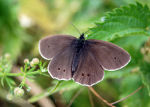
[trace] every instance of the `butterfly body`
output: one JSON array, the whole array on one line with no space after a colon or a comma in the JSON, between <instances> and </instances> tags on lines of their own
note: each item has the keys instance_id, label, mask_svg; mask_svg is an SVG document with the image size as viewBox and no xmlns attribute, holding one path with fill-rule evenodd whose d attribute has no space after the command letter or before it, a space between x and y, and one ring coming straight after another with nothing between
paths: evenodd
<instances>
[{"instance_id":1,"label":"butterfly body","mask_svg":"<svg viewBox=\"0 0 150 107\"><path fill-rule=\"evenodd\" d=\"M72 46L74 50L74 53L72 63L71 69L72 75L72 77L77 69L80 57L81 53L84 49L86 45L85 43L86 41L84 37L84 34L82 34L79 39L77 39L72 42Z\"/></svg>"},{"instance_id":2,"label":"butterfly body","mask_svg":"<svg viewBox=\"0 0 150 107\"><path fill-rule=\"evenodd\" d=\"M83 85L90 86L91 86L103 80L104 76L104 70L112 71L120 69L126 65L127 65L130 60L130 56L126 51L119 47L111 43L104 41L100 40L88 39L90 40L85 40L84 35L83 33L78 39L70 35L56 35L51 37L47 37L41 40L40 41L39 46L40 54L41 54L43 58L48 59L48 60L52 58L52 61L49 63L48 68L49 74L54 78L60 80L68 80L72 79L76 82Z\"/></svg>"}]
</instances>

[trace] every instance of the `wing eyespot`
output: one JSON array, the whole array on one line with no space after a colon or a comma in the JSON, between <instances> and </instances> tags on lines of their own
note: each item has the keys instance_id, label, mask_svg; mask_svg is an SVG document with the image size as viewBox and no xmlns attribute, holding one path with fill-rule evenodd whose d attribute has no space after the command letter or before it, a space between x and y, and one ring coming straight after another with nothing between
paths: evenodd
<instances>
[{"instance_id":1,"label":"wing eyespot","mask_svg":"<svg viewBox=\"0 0 150 107\"><path fill-rule=\"evenodd\" d=\"M114 57L115 60L118 58Z\"/></svg>"},{"instance_id":2,"label":"wing eyespot","mask_svg":"<svg viewBox=\"0 0 150 107\"><path fill-rule=\"evenodd\" d=\"M84 76L84 73L82 73L82 76Z\"/></svg>"},{"instance_id":3,"label":"wing eyespot","mask_svg":"<svg viewBox=\"0 0 150 107\"><path fill-rule=\"evenodd\" d=\"M90 75L91 74L87 74L88 78Z\"/></svg>"},{"instance_id":4,"label":"wing eyespot","mask_svg":"<svg viewBox=\"0 0 150 107\"><path fill-rule=\"evenodd\" d=\"M57 69L60 70L60 68Z\"/></svg>"},{"instance_id":5,"label":"wing eyespot","mask_svg":"<svg viewBox=\"0 0 150 107\"><path fill-rule=\"evenodd\" d=\"M63 72L67 71L65 70L64 68Z\"/></svg>"}]
</instances>

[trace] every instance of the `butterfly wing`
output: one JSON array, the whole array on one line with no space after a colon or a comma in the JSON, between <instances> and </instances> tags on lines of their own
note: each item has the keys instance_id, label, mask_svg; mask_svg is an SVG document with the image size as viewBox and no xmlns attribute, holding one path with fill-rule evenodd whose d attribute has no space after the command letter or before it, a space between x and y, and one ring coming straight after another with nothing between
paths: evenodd
<instances>
[{"instance_id":1,"label":"butterfly wing","mask_svg":"<svg viewBox=\"0 0 150 107\"><path fill-rule=\"evenodd\" d=\"M52 60L49 64L48 67L48 71L51 76L56 79L61 80L70 80L72 76L71 75L71 66L74 52L73 48L70 46L69 46L66 48L55 56L54 56Z\"/></svg>"},{"instance_id":2,"label":"butterfly wing","mask_svg":"<svg viewBox=\"0 0 150 107\"><path fill-rule=\"evenodd\" d=\"M87 40L91 48L91 50L94 55L98 60L99 64L101 64L104 69L110 71L116 70L120 69L126 65L127 65L130 60L130 56L126 51L119 47L111 43L105 41L99 40Z\"/></svg>"},{"instance_id":3,"label":"butterfly wing","mask_svg":"<svg viewBox=\"0 0 150 107\"><path fill-rule=\"evenodd\" d=\"M68 35L57 35L53 36L45 37L44 39L40 40L39 45L39 50L42 57L46 59L50 59L51 58L61 51L72 43L72 41L76 39L75 37Z\"/></svg>"},{"instance_id":4,"label":"butterfly wing","mask_svg":"<svg viewBox=\"0 0 150 107\"><path fill-rule=\"evenodd\" d=\"M104 71L102 67L101 68L101 64L100 66L97 61L93 55L90 50L89 51L87 47L86 49L82 50L82 52L80 56L78 67L76 71L73 76L74 81L80 84L88 86L91 86L102 80L104 76Z\"/></svg>"}]
</instances>

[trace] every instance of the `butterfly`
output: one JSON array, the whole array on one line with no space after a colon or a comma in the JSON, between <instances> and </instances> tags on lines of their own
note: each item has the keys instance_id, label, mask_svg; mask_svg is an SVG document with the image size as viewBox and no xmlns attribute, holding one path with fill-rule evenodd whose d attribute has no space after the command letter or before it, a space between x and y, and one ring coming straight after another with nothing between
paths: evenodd
<instances>
[{"instance_id":1,"label":"butterfly","mask_svg":"<svg viewBox=\"0 0 150 107\"><path fill-rule=\"evenodd\" d=\"M44 38L39 41L39 51L42 57L48 60L52 59L48 66L48 71L52 78L60 80L69 80L73 79L76 82L82 85L89 86L91 86L103 80L104 76L104 70L113 71L117 70L122 68L128 64L131 58L128 52L112 43L100 40L96 40L92 39L85 40L84 34L81 34L79 38L74 37L70 35L59 35L49 36Z\"/></svg>"}]
</instances>

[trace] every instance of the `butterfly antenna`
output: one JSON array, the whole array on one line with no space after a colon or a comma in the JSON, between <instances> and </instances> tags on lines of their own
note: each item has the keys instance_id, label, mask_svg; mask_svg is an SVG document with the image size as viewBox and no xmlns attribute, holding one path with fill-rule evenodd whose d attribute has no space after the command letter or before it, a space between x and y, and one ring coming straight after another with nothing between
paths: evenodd
<instances>
[{"instance_id":1,"label":"butterfly antenna","mask_svg":"<svg viewBox=\"0 0 150 107\"><path fill-rule=\"evenodd\" d=\"M81 36L81 33L77 27L72 23L71 22L72 25Z\"/></svg>"},{"instance_id":2,"label":"butterfly antenna","mask_svg":"<svg viewBox=\"0 0 150 107\"><path fill-rule=\"evenodd\" d=\"M83 33L85 34L91 30L89 29L85 32Z\"/></svg>"}]
</instances>

